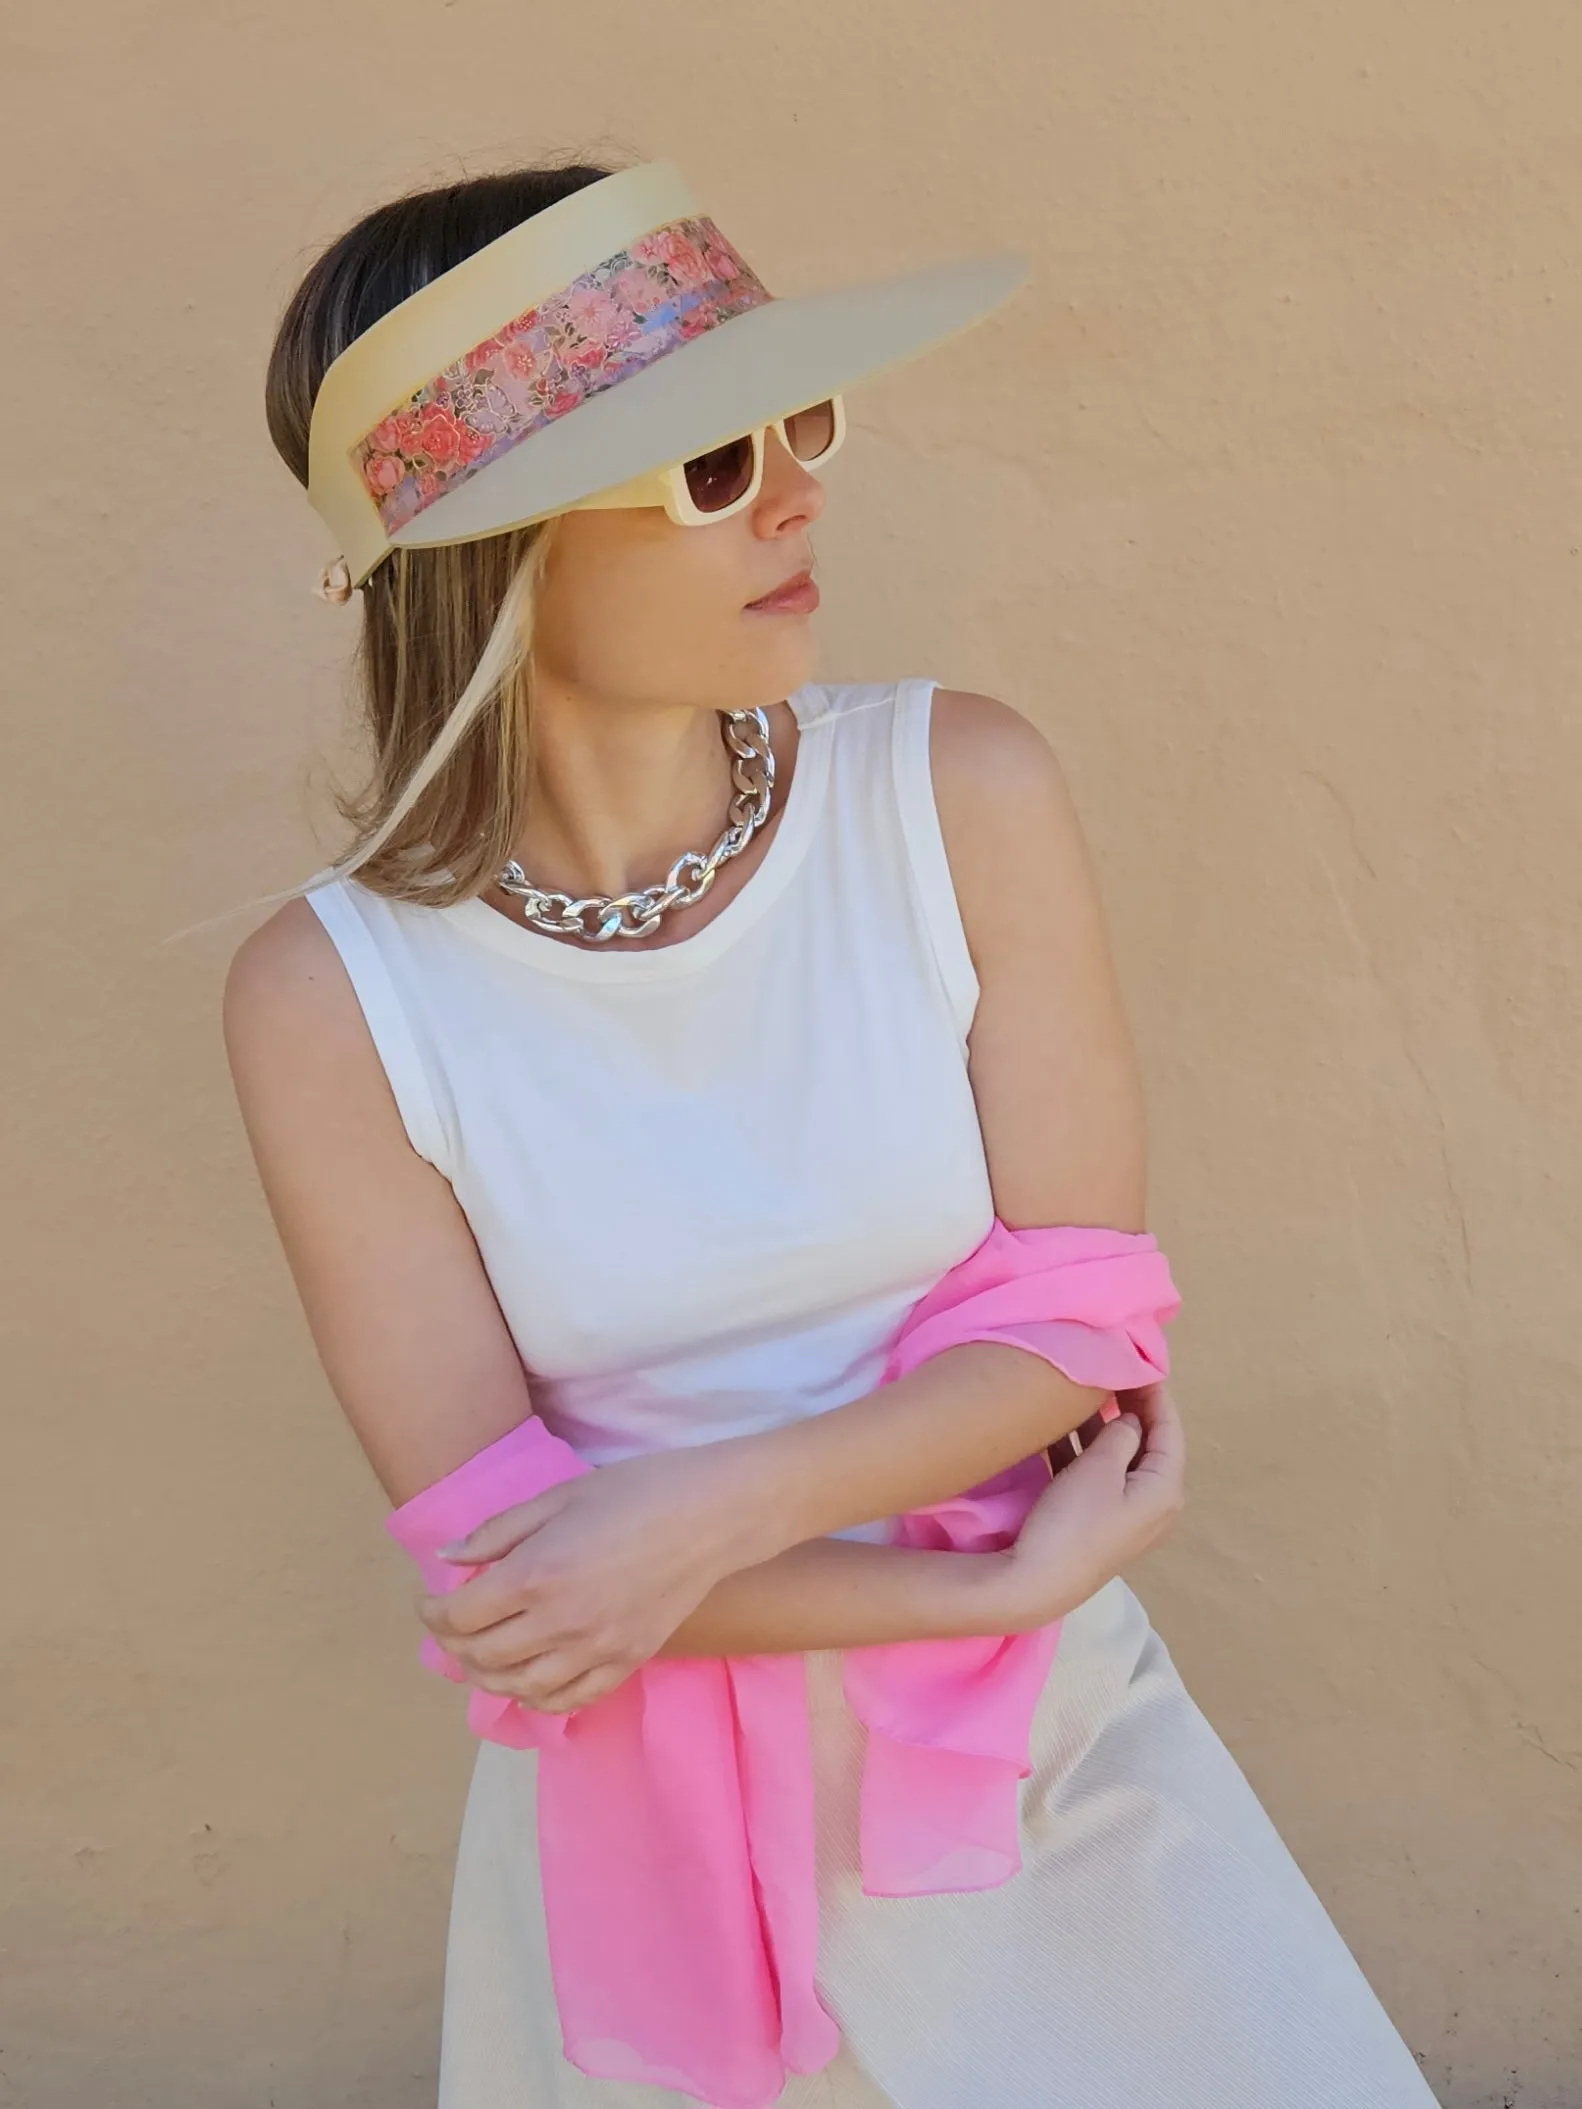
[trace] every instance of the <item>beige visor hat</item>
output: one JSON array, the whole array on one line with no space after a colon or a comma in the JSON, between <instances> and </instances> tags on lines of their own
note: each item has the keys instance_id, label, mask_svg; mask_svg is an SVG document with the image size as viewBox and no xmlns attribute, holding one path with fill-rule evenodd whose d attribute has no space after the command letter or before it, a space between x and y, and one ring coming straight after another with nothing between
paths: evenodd
<instances>
[{"instance_id":1,"label":"beige visor hat","mask_svg":"<svg viewBox=\"0 0 1582 2109\"><path fill-rule=\"evenodd\" d=\"M603 177L522 222L406 298L352 342L324 373L310 424L308 498L330 529L355 589L390 551L466 542L536 522L830 397L978 322L1026 279L1027 259L1004 251L808 295L777 299L703 212L673 164L655 161Z\"/></svg>"}]
</instances>

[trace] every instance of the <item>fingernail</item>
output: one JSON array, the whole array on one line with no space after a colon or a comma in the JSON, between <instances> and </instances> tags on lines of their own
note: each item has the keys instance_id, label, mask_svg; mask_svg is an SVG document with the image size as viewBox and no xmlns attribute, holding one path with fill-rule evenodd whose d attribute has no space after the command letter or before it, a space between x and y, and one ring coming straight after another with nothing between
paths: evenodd
<instances>
[{"instance_id":1,"label":"fingernail","mask_svg":"<svg viewBox=\"0 0 1582 2109\"><path fill-rule=\"evenodd\" d=\"M462 1542L454 1542L437 1549L439 1557L454 1557L460 1555L464 1548Z\"/></svg>"},{"instance_id":2,"label":"fingernail","mask_svg":"<svg viewBox=\"0 0 1582 2109\"><path fill-rule=\"evenodd\" d=\"M1129 1411L1125 1411L1118 1417L1136 1432L1141 1434L1142 1424L1137 1415Z\"/></svg>"}]
</instances>

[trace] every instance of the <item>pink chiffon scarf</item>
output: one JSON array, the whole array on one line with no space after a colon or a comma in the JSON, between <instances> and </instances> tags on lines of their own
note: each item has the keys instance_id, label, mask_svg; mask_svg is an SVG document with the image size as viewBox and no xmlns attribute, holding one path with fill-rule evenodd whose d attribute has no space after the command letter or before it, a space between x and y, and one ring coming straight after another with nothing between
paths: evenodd
<instances>
[{"instance_id":1,"label":"pink chiffon scarf","mask_svg":"<svg viewBox=\"0 0 1582 2109\"><path fill-rule=\"evenodd\" d=\"M819 2071L838 2051L838 2029L818 1996L813 1791L804 1664L799 1656L650 1661L611 1695L570 1715L541 1714L510 1698L472 1688L466 1718L476 1736L538 1752L538 1845L548 1940L565 2056L588 2076L671 2088L720 2109L769 2109L791 2074ZM1020 1869L1019 1782L1028 1775L1032 1715L1056 1654L1059 1623L1013 1637L900 1643L849 1650L843 1664L846 1699L867 1730L860 1842L864 1892L887 1897L993 1888ZM976 1340L1016 1344L1108 1394L1153 1383L1169 1373L1164 1328L1181 1303L1153 1236L1069 1225L1013 1231L997 1219L983 1242L915 1305L893 1340L880 1382L892 1382L944 1348ZM481 1569L439 1560L436 1550L496 1514L590 1468L537 1420L528 1420L393 1512L385 1526L415 1559L429 1591L442 1594ZM1007 1547L1050 1476L1041 1455L954 1499L898 1519L895 1543L961 1552ZM426 1634L419 1653L426 1667L464 1683L461 1666Z\"/></svg>"}]
</instances>

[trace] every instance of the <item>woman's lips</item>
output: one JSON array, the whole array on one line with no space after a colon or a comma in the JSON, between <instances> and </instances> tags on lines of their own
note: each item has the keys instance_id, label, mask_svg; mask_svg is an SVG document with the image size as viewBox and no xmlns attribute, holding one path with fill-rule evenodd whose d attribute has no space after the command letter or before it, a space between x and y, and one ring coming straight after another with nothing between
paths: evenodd
<instances>
[{"instance_id":1,"label":"woman's lips","mask_svg":"<svg viewBox=\"0 0 1582 2109\"><path fill-rule=\"evenodd\" d=\"M811 613L819 606L820 596L818 587L810 571L803 571L768 594L748 604L750 610L778 613Z\"/></svg>"}]
</instances>

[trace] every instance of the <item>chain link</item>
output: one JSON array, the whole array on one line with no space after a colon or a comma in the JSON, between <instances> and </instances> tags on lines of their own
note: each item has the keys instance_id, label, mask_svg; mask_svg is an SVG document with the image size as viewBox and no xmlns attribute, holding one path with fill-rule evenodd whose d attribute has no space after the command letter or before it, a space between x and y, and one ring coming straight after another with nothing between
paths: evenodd
<instances>
[{"instance_id":1,"label":"chain link","mask_svg":"<svg viewBox=\"0 0 1582 2109\"><path fill-rule=\"evenodd\" d=\"M719 866L742 851L768 817L776 769L767 716L762 709L721 712L722 736L732 756L733 791L727 825L707 856L692 850L679 856L662 882L626 895L577 897L536 887L514 859L505 866L495 882L503 892L522 902L524 922L552 936L574 936L590 943L651 936L667 910L699 901L711 886Z\"/></svg>"}]
</instances>

